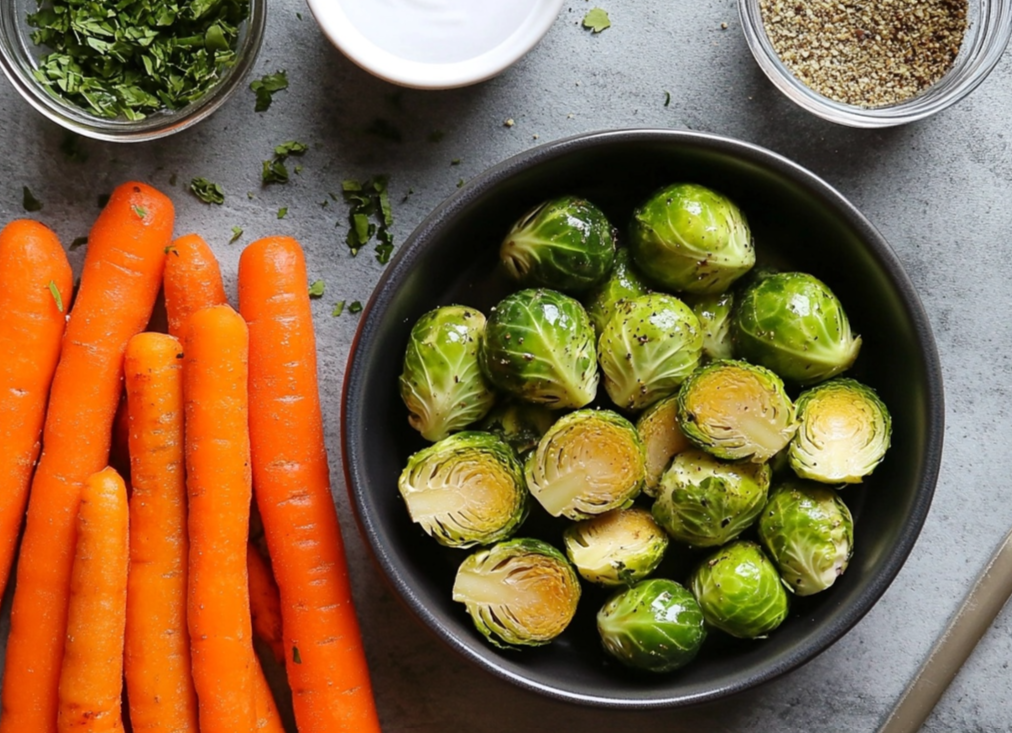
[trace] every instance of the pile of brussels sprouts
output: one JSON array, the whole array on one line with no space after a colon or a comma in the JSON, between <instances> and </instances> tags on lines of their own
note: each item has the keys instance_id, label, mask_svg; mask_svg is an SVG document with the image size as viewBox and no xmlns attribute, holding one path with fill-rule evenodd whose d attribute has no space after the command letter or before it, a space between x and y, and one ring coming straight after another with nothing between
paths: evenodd
<instances>
[{"instance_id":1,"label":"pile of brussels sprouts","mask_svg":"<svg viewBox=\"0 0 1012 733\"><path fill-rule=\"evenodd\" d=\"M462 305L442 306L422 316L411 331L399 387L412 425L431 445L410 456L398 484L411 519L442 546L465 549L452 592L490 643L507 648L547 644L567 628L579 604L583 582L605 587L612 593L596 616L605 651L631 668L664 673L690 663L713 628L742 639L764 638L787 617L790 597L821 593L845 571L853 550L853 519L837 489L861 481L881 462L890 442L891 418L872 388L839 375L853 365L861 346L838 299L823 282L806 273L756 270L753 240L746 218L731 200L703 186L682 182L660 190L634 211L624 248L603 212L587 200L569 195L545 202L518 220L501 244L500 263L519 287L486 314ZM670 548L679 545L701 554L685 581L653 576ZM561 524L553 541L523 535L523 525L531 511L545 512Z\"/></svg>"}]
</instances>

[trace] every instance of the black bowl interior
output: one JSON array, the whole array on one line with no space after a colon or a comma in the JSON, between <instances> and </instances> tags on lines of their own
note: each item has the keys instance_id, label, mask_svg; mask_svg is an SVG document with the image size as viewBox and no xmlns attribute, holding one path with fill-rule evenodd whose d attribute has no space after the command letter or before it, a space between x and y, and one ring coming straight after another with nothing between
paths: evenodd
<instances>
[{"instance_id":1,"label":"black bowl interior","mask_svg":"<svg viewBox=\"0 0 1012 733\"><path fill-rule=\"evenodd\" d=\"M679 706L710 700L750 687L803 664L839 638L872 607L898 572L920 531L931 501L941 453L943 408L940 370L927 319L898 261L876 230L832 188L802 168L766 150L720 137L671 131L617 131L584 136L546 145L508 160L475 179L433 213L412 235L377 287L362 320L345 379L343 443L348 484L360 527L384 573L413 612L454 649L488 670L526 688L566 700L613 707ZM894 440L886 460L862 486L845 489L844 495L856 518L856 550L849 570L829 592L793 602L791 618L766 640L743 642L712 632L697 661L672 674L648 676L632 673L607 660L600 648L593 619L605 595L587 587L575 622L548 647L517 652L494 650L474 629L463 607L449 598L455 572L465 553L440 547L411 523L395 486L406 457L425 444L409 426L396 388L404 346L412 324L424 312L440 304L463 303L486 311L512 288L496 269L498 245L514 220L539 201L565 193L580 194L599 204L621 231L635 206L658 187L680 180L702 183L728 195L745 211L753 230L760 263L809 272L826 281L840 298L865 344L851 375L875 387L894 416ZM536 535L558 544L563 525L535 509L521 535ZM696 557L676 550L660 572L681 581Z\"/></svg>"}]
</instances>

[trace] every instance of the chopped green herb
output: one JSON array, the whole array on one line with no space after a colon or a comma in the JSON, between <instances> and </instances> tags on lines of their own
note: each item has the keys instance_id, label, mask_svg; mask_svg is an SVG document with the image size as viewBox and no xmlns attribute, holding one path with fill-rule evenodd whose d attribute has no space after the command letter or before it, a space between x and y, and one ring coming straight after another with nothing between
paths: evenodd
<instances>
[{"instance_id":1,"label":"chopped green herb","mask_svg":"<svg viewBox=\"0 0 1012 733\"><path fill-rule=\"evenodd\" d=\"M190 184L190 191L199 199L205 203L220 205L224 203L224 192L220 184L214 183L205 178L193 178Z\"/></svg>"},{"instance_id":2,"label":"chopped green herb","mask_svg":"<svg viewBox=\"0 0 1012 733\"><path fill-rule=\"evenodd\" d=\"M363 307L359 301L353 301L348 307L348 311L351 313L356 314L362 311Z\"/></svg>"},{"instance_id":3,"label":"chopped green herb","mask_svg":"<svg viewBox=\"0 0 1012 733\"><path fill-rule=\"evenodd\" d=\"M582 23L583 27L589 29L595 34L600 33L611 26L611 22L607 12L600 8L595 7L587 12L583 19Z\"/></svg>"},{"instance_id":4,"label":"chopped green herb","mask_svg":"<svg viewBox=\"0 0 1012 733\"><path fill-rule=\"evenodd\" d=\"M664 107L668 107L670 105L671 99L671 94L669 91L665 91L665 96Z\"/></svg>"},{"instance_id":5,"label":"chopped green herb","mask_svg":"<svg viewBox=\"0 0 1012 733\"><path fill-rule=\"evenodd\" d=\"M98 117L141 120L156 111L180 109L205 96L237 61L238 26L248 18L249 3L206 0L155 2L148 0L46 0L35 13L27 15L33 43L47 49L33 75L46 90Z\"/></svg>"},{"instance_id":6,"label":"chopped green herb","mask_svg":"<svg viewBox=\"0 0 1012 733\"><path fill-rule=\"evenodd\" d=\"M241 238L244 232L242 228L238 226L233 226L232 229L233 235L229 241L229 244L233 244Z\"/></svg>"},{"instance_id":7,"label":"chopped green herb","mask_svg":"<svg viewBox=\"0 0 1012 733\"><path fill-rule=\"evenodd\" d=\"M70 250L74 250L82 246L87 245L88 241L88 236L82 236L74 239L70 246Z\"/></svg>"},{"instance_id":8,"label":"chopped green herb","mask_svg":"<svg viewBox=\"0 0 1012 733\"><path fill-rule=\"evenodd\" d=\"M264 112L270 107L273 100L273 94L288 88L288 82L286 70L282 70L272 74L268 74L254 81L250 85L250 89L256 93L256 99L255 112Z\"/></svg>"},{"instance_id":9,"label":"chopped green herb","mask_svg":"<svg viewBox=\"0 0 1012 733\"><path fill-rule=\"evenodd\" d=\"M293 646L293 662L296 664L301 664L302 662L301 656L299 650L298 646Z\"/></svg>"},{"instance_id":10,"label":"chopped green herb","mask_svg":"<svg viewBox=\"0 0 1012 733\"><path fill-rule=\"evenodd\" d=\"M56 304L57 308L60 313L64 313L64 305L62 296L54 280L51 280L48 285L49 290Z\"/></svg>"},{"instance_id":11,"label":"chopped green herb","mask_svg":"<svg viewBox=\"0 0 1012 733\"><path fill-rule=\"evenodd\" d=\"M457 184L457 188L460 188L464 186L465 182L464 178L460 178Z\"/></svg>"},{"instance_id":12,"label":"chopped green herb","mask_svg":"<svg viewBox=\"0 0 1012 733\"><path fill-rule=\"evenodd\" d=\"M133 205L132 208L133 212L141 219L145 219L147 212L143 207L137 205Z\"/></svg>"},{"instance_id":13,"label":"chopped green herb","mask_svg":"<svg viewBox=\"0 0 1012 733\"><path fill-rule=\"evenodd\" d=\"M169 183L172 186L176 186L178 178L177 174L175 173L170 174Z\"/></svg>"},{"instance_id":14,"label":"chopped green herb","mask_svg":"<svg viewBox=\"0 0 1012 733\"><path fill-rule=\"evenodd\" d=\"M332 317L339 317L344 310L346 301L342 300L335 304L332 312Z\"/></svg>"},{"instance_id":15,"label":"chopped green herb","mask_svg":"<svg viewBox=\"0 0 1012 733\"><path fill-rule=\"evenodd\" d=\"M348 220L350 227L346 237L346 242L353 256L375 236L378 241L376 247L377 260L382 264L386 264L390 258L394 247L392 235L389 230L393 223L393 214L389 195L387 177L378 176L363 183L352 180L345 180L342 184L342 194L345 201L350 207Z\"/></svg>"},{"instance_id":16,"label":"chopped green herb","mask_svg":"<svg viewBox=\"0 0 1012 733\"><path fill-rule=\"evenodd\" d=\"M178 257L179 256L178 249L173 245L169 245L165 247L164 252L166 255L173 254Z\"/></svg>"},{"instance_id":17,"label":"chopped green herb","mask_svg":"<svg viewBox=\"0 0 1012 733\"><path fill-rule=\"evenodd\" d=\"M303 20L303 17L301 12L297 12L296 15L297 19L301 21Z\"/></svg>"},{"instance_id":18,"label":"chopped green herb","mask_svg":"<svg viewBox=\"0 0 1012 733\"><path fill-rule=\"evenodd\" d=\"M27 186L23 186L23 207L26 212L37 212L43 209L43 204L35 197Z\"/></svg>"},{"instance_id":19,"label":"chopped green herb","mask_svg":"<svg viewBox=\"0 0 1012 733\"><path fill-rule=\"evenodd\" d=\"M283 160L275 159L273 160L264 160L262 166L262 183L265 185L276 183L283 184L288 182L289 178L289 174ZM251 193L250 198L253 198Z\"/></svg>"},{"instance_id":20,"label":"chopped green herb","mask_svg":"<svg viewBox=\"0 0 1012 733\"><path fill-rule=\"evenodd\" d=\"M455 166L460 165L461 161L461 159L460 158L456 158L451 160L451 166Z\"/></svg>"},{"instance_id":21,"label":"chopped green herb","mask_svg":"<svg viewBox=\"0 0 1012 733\"><path fill-rule=\"evenodd\" d=\"M294 173L298 175L302 173L303 167L300 163L298 166L297 164L293 170Z\"/></svg>"},{"instance_id":22,"label":"chopped green herb","mask_svg":"<svg viewBox=\"0 0 1012 733\"><path fill-rule=\"evenodd\" d=\"M363 130L367 133L388 141L399 143L403 142L403 136L400 130L390 122L382 118L376 118Z\"/></svg>"},{"instance_id":23,"label":"chopped green herb","mask_svg":"<svg viewBox=\"0 0 1012 733\"><path fill-rule=\"evenodd\" d=\"M274 151L276 156L283 157L293 155L300 156L305 154L309 149L308 145L297 141L288 141L277 146Z\"/></svg>"},{"instance_id":24,"label":"chopped green herb","mask_svg":"<svg viewBox=\"0 0 1012 733\"><path fill-rule=\"evenodd\" d=\"M283 219L287 216L288 211L288 207L283 207L278 210L277 215L278 220Z\"/></svg>"},{"instance_id":25,"label":"chopped green herb","mask_svg":"<svg viewBox=\"0 0 1012 733\"><path fill-rule=\"evenodd\" d=\"M308 293L310 298L316 299L323 297L325 290L325 282L321 279L313 282L309 287Z\"/></svg>"},{"instance_id":26,"label":"chopped green herb","mask_svg":"<svg viewBox=\"0 0 1012 733\"><path fill-rule=\"evenodd\" d=\"M88 154L80 145L82 140L81 136L74 133L68 132L64 137L60 145L60 150L69 161L77 163L85 163L88 159Z\"/></svg>"}]
</instances>

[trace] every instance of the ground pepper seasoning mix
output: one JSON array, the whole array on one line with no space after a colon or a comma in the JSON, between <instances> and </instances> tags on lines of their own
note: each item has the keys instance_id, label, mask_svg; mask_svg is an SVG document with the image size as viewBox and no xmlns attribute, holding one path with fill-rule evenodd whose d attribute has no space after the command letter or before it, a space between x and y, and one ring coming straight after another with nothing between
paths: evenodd
<instances>
[{"instance_id":1,"label":"ground pepper seasoning mix","mask_svg":"<svg viewBox=\"0 0 1012 733\"><path fill-rule=\"evenodd\" d=\"M760 0L760 9L766 32L776 52L795 76L814 91L833 100L862 107L875 107L897 103L914 96L936 82L951 68L958 53L967 27L968 0Z\"/></svg>"}]
</instances>

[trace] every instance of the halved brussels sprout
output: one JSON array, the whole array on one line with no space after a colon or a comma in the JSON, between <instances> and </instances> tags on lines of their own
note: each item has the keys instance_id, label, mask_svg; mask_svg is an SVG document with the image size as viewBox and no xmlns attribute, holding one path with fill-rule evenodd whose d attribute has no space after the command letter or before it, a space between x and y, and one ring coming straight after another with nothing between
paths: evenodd
<instances>
[{"instance_id":1,"label":"halved brussels sprout","mask_svg":"<svg viewBox=\"0 0 1012 733\"><path fill-rule=\"evenodd\" d=\"M550 515L579 520L625 506L632 501L642 487L645 470L644 448L634 425L613 411L584 409L566 415L557 421L542 438L537 448L527 459L525 472L530 492Z\"/></svg>"},{"instance_id":2,"label":"halved brussels sprout","mask_svg":"<svg viewBox=\"0 0 1012 733\"><path fill-rule=\"evenodd\" d=\"M737 355L741 358L768 367L785 379L802 384L812 384L827 379L848 369L858 356L862 340L853 334L842 305L827 285L808 273L771 273L744 290L735 313L732 327Z\"/></svg>"},{"instance_id":3,"label":"halved brussels sprout","mask_svg":"<svg viewBox=\"0 0 1012 733\"><path fill-rule=\"evenodd\" d=\"M402 373L399 380L400 394L409 411L409 423L428 440L434 442L481 419L493 405L495 397L479 366L478 356L486 322L485 316L475 309L457 305L438 307L424 314L412 328L404 358Z\"/></svg>"},{"instance_id":4,"label":"halved brussels sprout","mask_svg":"<svg viewBox=\"0 0 1012 733\"><path fill-rule=\"evenodd\" d=\"M697 366L702 354L702 332L697 318L690 308L675 296L659 293L653 293L621 302L601 334L598 347L599 360L604 374L605 387L612 401L622 409L639 410L675 392L679 386Z\"/></svg>"},{"instance_id":5,"label":"halved brussels sprout","mask_svg":"<svg viewBox=\"0 0 1012 733\"><path fill-rule=\"evenodd\" d=\"M558 417L558 413L540 405L511 400L495 406L480 424L481 429L498 435L510 445L518 454L522 454L536 447L540 439Z\"/></svg>"},{"instance_id":6,"label":"halved brussels sprout","mask_svg":"<svg viewBox=\"0 0 1012 733\"><path fill-rule=\"evenodd\" d=\"M585 290L602 281L611 270L616 252L613 228L602 211L585 199L573 196L564 196L540 204L517 221L502 243L500 249L500 258L511 277L525 286L540 286L573 291Z\"/></svg>"},{"instance_id":7,"label":"halved brussels sprout","mask_svg":"<svg viewBox=\"0 0 1012 733\"><path fill-rule=\"evenodd\" d=\"M689 587L699 604L707 623L733 636L746 639L763 638L778 627L787 617L789 606L788 594L775 567L756 543L739 540L723 547L699 565L690 577Z\"/></svg>"},{"instance_id":8,"label":"halved brussels sprout","mask_svg":"<svg viewBox=\"0 0 1012 733\"><path fill-rule=\"evenodd\" d=\"M669 538L656 523L648 510L638 507L630 507L625 509L617 509L595 517L575 523L567 528L563 534L566 554L583 578L606 587L632 584L651 574L660 563L669 544Z\"/></svg>"},{"instance_id":9,"label":"halved brussels sprout","mask_svg":"<svg viewBox=\"0 0 1012 733\"><path fill-rule=\"evenodd\" d=\"M596 332L599 336L619 303L649 293L650 289L633 267L629 250L625 247L617 249L613 268L608 278L585 296L583 301Z\"/></svg>"},{"instance_id":10,"label":"halved brussels sprout","mask_svg":"<svg viewBox=\"0 0 1012 733\"><path fill-rule=\"evenodd\" d=\"M543 541L530 538L518 538L480 550L469 556L459 567L452 592L453 601L464 603L476 627L493 645L505 648L516 646L538 646L547 644L564 631L574 617L581 593L578 576L561 552Z\"/></svg>"},{"instance_id":11,"label":"halved brussels sprout","mask_svg":"<svg viewBox=\"0 0 1012 733\"><path fill-rule=\"evenodd\" d=\"M734 299L733 290L720 293L699 295L687 300L699 320L703 333L703 356L711 360L731 359L733 354L733 343L731 335L731 318L733 311Z\"/></svg>"},{"instance_id":12,"label":"halved brussels sprout","mask_svg":"<svg viewBox=\"0 0 1012 733\"><path fill-rule=\"evenodd\" d=\"M510 446L492 434L465 430L413 454L399 477L398 486L412 520L428 534L447 547L467 548L479 544L490 544L506 538L513 534L528 514L528 495L521 466Z\"/></svg>"},{"instance_id":13,"label":"halved brussels sprout","mask_svg":"<svg viewBox=\"0 0 1012 733\"><path fill-rule=\"evenodd\" d=\"M765 462L787 446L797 429L796 412L780 378L768 369L741 361L723 360L708 364L697 371L683 384L678 394L679 420L682 430L694 444L720 458L727 460L750 460L754 462Z\"/></svg>"},{"instance_id":14,"label":"halved brussels sprout","mask_svg":"<svg viewBox=\"0 0 1012 733\"><path fill-rule=\"evenodd\" d=\"M695 658L706 637L704 618L698 602L688 590L674 581L665 579L648 579L618 593L609 599L597 615L597 625L605 650L624 664L632 668L661 673L672 671L686 665Z\"/></svg>"},{"instance_id":15,"label":"halved brussels sprout","mask_svg":"<svg viewBox=\"0 0 1012 733\"><path fill-rule=\"evenodd\" d=\"M596 364L595 334L585 311L578 301L551 289L527 289L509 295L494 308L487 322L479 358L483 372L493 385L522 399L557 409L583 407L595 398L599 377Z\"/></svg>"},{"instance_id":16,"label":"halved brussels sprout","mask_svg":"<svg viewBox=\"0 0 1012 733\"><path fill-rule=\"evenodd\" d=\"M721 545L735 538L755 521L765 504L772 472L767 464L723 462L704 452L696 450L688 450L677 455L661 479L658 496L653 506L653 517L675 539L695 547L713 547Z\"/></svg>"},{"instance_id":17,"label":"halved brussels sprout","mask_svg":"<svg viewBox=\"0 0 1012 733\"><path fill-rule=\"evenodd\" d=\"M635 262L647 277L672 290L696 293L712 293L724 291L755 264L755 252L751 234L745 217L735 204L726 197L701 185L686 183L679 183L660 190L634 212L629 245Z\"/></svg>"},{"instance_id":18,"label":"halved brussels sprout","mask_svg":"<svg viewBox=\"0 0 1012 733\"><path fill-rule=\"evenodd\" d=\"M677 395L672 395L652 405L643 412L635 424L646 449L646 471L644 487L644 494L656 498L661 477L675 455L691 447L691 443L679 427L677 411Z\"/></svg>"},{"instance_id":19,"label":"halved brussels sprout","mask_svg":"<svg viewBox=\"0 0 1012 733\"><path fill-rule=\"evenodd\" d=\"M779 570L782 580L800 596L807 596L829 588L846 569L853 552L853 518L848 508L836 491L824 486L796 479L777 486L772 492L758 522L759 538Z\"/></svg>"},{"instance_id":20,"label":"halved brussels sprout","mask_svg":"<svg viewBox=\"0 0 1012 733\"><path fill-rule=\"evenodd\" d=\"M871 388L853 379L837 378L809 389L800 396L796 404L799 420L799 428L788 449L789 463L798 476L826 483L860 483L883 459L890 445L892 423L890 414L884 403Z\"/></svg>"}]
</instances>

